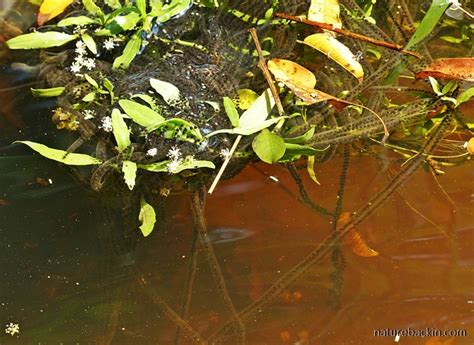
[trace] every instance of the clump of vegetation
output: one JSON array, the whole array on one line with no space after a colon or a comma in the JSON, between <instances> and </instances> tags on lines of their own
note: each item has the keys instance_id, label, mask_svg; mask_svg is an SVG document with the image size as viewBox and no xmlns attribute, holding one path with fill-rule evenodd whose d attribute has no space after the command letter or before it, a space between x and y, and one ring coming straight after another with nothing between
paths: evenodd
<instances>
[{"instance_id":1,"label":"clump of vegetation","mask_svg":"<svg viewBox=\"0 0 474 345\"><path fill-rule=\"evenodd\" d=\"M48 88L32 89L34 95L40 97L58 97L52 118L58 129L79 133L79 137L71 147L61 151L28 141L22 142L45 157L70 165L93 165L90 182L95 191L118 186L106 182L120 176L129 190L146 186L151 175L162 195L166 195L179 184L199 188L213 181L211 192L221 177L230 178L248 163L259 160L269 163L290 163L305 157L308 173L317 182L314 165L331 157L340 144L366 139L366 145L384 145L410 159L419 154L425 139L448 114L454 113L459 127L473 128L456 109L473 95L473 88L463 91L456 80L441 85L435 78L454 62L448 61L429 69L421 67L428 57L415 50L431 32L447 9L468 12L455 2L434 1L411 38L405 45L374 38L385 34L372 16L373 1L340 5L337 1L311 1L306 3L286 1L264 2L257 7L238 2L175 0L169 2L158 0L151 1L85 0L81 2L43 0L39 9L38 20L39 28L9 40L6 45L12 50L37 49L42 51L43 64L40 78L48 84ZM373 87L377 80L394 80L406 68L411 69L411 61L415 61L417 76L430 79L432 90L420 90L418 97L406 104L392 104L383 87ZM473 61L465 61L457 70L468 74L453 79L469 81L472 76L465 67ZM435 166L436 157L427 153L427 162ZM361 33L357 34L343 28L343 22ZM154 211L142 198L142 210ZM468 153L452 154L461 160L468 157ZM74 152L85 142L85 153ZM302 22L295 28L290 22ZM370 86L376 92L366 93Z\"/></svg>"}]
</instances>

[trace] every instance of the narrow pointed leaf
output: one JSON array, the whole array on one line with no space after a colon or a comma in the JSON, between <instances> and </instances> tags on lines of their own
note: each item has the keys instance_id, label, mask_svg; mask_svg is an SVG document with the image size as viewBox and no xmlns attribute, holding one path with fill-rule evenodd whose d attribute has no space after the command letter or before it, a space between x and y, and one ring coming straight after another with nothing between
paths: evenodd
<instances>
[{"instance_id":1,"label":"narrow pointed leaf","mask_svg":"<svg viewBox=\"0 0 474 345\"><path fill-rule=\"evenodd\" d=\"M10 49L40 49L45 48L56 47L61 46L74 40L77 38L77 35L71 35L64 33L51 31L49 32L35 32L18 36L7 41L6 44Z\"/></svg>"},{"instance_id":2,"label":"narrow pointed leaf","mask_svg":"<svg viewBox=\"0 0 474 345\"><path fill-rule=\"evenodd\" d=\"M130 131L125 122L122 115L118 109L113 109L111 116L112 122L113 133L120 151L124 150L131 145L130 136Z\"/></svg>"},{"instance_id":3,"label":"narrow pointed leaf","mask_svg":"<svg viewBox=\"0 0 474 345\"><path fill-rule=\"evenodd\" d=\"M226 113L231 123L234 127L238 127L239 125L239 115L234 103L231 99L227 97L223 97L223 102Z\"/></svg>"},{"instance_id":4,"label":"narrow pointed leaf","mask_svg":"<svg viewBox=\"0 0 474 345\"><path fill-rule=\"evenodd\" d=\"M122 54L114 60L113 65L113 69L121 68L126 69L128 68L130 64L139 52L142 44L142 39L136 34L131 38L126 45Z\"/></svg>"},{"instance_id":5,"label":"narrow pointed leaf","mask_svg":"<svg viewBox=\"0 0 474 345\"><path fill-rule=\"evenodd\" d=\"M163 117L153 110L146 106L136 102L128 100L120 100L119 104L128 116L135 122L140 125L144 127L149 128L155 127L164 121L164 117Z\"/></svg>"},{"instance_id":6,"label":"narrow pointed leaf","mask_svg":"<svg viewBox=\"0 0 474 345\"><path fill-rule=\"evenodd\" d=\"M32 95L36 97L56 97L60 95L64 92L65 88L66 87L54 87L56 88L39 89L31 88Z\"/></svg>"}]
</instances>

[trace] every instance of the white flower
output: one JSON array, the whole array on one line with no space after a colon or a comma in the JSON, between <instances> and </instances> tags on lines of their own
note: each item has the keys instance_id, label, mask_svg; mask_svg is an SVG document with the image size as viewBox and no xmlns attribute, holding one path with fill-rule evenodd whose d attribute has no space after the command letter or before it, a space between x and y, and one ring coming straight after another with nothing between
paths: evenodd
<instances>
[{"instance_id":1,"label":"white flower","mask_svg":"<svg viewBox=\"0 0 474 345\"><path fill-rule=\"evenodd\" d=\"M84 65L88 70L91 70L95 68L96 64L95 65L95 60L92 58L87 58L89 59L85 60Z\"/></svg>"},{"instance_id":2,"label":"white flower","mask_svg":"<svg viewBox=\"0 0 474 345\"><path fill-rule=\"evenodd\" d=\"M153 157L156 156L156 155L158 151L158 149L156 148L152 148L148 150L146 154L149 156Z\"/></svg>"},{"instance_id":3,"label":"white flower","mask_svg":"<svg viewBox=\"0 0 474 345\"><path fill-rule=\"evenodd\" d=\"M230 150L227 148L223 149L221 149L219 154L224 160L229 158L230 154Z\"/></svg>"},{"instance_id":4,"label":"white flower","mask_svg":"<svg viewBox=\"0 0 474 345\"><path fill-rule=\"evenodd\" d=\"M75 61L77 62L73 62L70 67L71 72L73 72L75 74L79 73L80 71L81 73L82 66L79 62Z\"/></svg>"},{"instance_id":5,"label":"white flower","mask_svg":"<svg viewBox=\"0 0 474 345\"><path fill-rule=\"evenodd\" d=\"M113 129L112 124L112 120L110 116L107 116L103 117L101 121L102 121L101 125L98 127L104 130L106 132L112 132Z\"/></svg>"},{"instance_id":6,"label":"white flower","mask_svg":"<svg viewBox=\"0 0 474 345\"><path fill-rule=\"evenodd\" d=\"M174 146L168 151L167 156L172 160L178 161L181 157L181 153L180 149L176 146Z\"/></svg>"},{"instance_id":7,"label":"white flower","mask_svg":"<svg viewBox=\"0 0 474 345\"><path fill-rule=\"evenodd\" d=\"M10 334L12 336L13 336L17 333L20 333L20 329L19 324L10 323L5 326L5 333Z\"/></svg>"},{"instance_id":8,"label":"white flower","mask_svg":"<svg viewBox=\"0 0 474 345\"><path fill-rule=\"evenodd\" d=\"M104 43L104 48L107 50L112 50L114 49L116 45L113 39L114 38L111 38L107 39Z\"/></svg>"},{"instance_id":9,"label":"white flower","mask_svg":"<svg viewBox=\"0 0 474 345\"><path fill-rule=\"evenodd\" d=\"M84 48L86 47L84 42L82 40L78 40L77 42L76 40L76 48Z\"/></svg>"},{"instance_id":10,"label":"white flower","mask_svg":"<svg viewBox=\"0 0 474 345\"><path fill-rule=\"evenodd\" d=\"M95 114L96 114L95 111L88 109L86 110L84 110L83 115L84 115L84 119L87 120L94 118Z\"/></svg>"},{"instance_id":11,"label":"white flower","mask_svg":"<svg viewBox=\"0 0 474 345\"><path fill-rule=\"evenodd\" d=\"M82 56L86 54L87 52L85 48L81 47L77 47L75 50L76 54L78 54L78 56Z\"/></svg>"},{"instance_id":12,"label":"white flower","mask_svg":"<svg viewBox=\"0 0 474 345\"><path fill-rule=\"evenodd\" d=\"M177 170L181 164L181 160L171 160L167 165L167 169L170 174L176 173L177 171Z\"/></svg>"}]
</instances>

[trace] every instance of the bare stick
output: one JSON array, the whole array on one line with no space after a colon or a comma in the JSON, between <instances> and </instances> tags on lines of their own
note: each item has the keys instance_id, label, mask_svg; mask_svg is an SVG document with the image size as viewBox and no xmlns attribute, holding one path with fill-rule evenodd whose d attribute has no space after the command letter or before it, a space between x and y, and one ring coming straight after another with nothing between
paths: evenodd
<instances>
[{"instance_id":1,"label":"bare stick","mask_svg":"<svg viewBox=\"0 0 474 345\"><path fill-rule=\"evenodd\" d=\"M279 115L282 116L284 115L284 111L283 106L279 97L279 95L267 66L261 47L255 27L249 30L256 47L259 59L258 66L261 70L269 86L276 104L278 111Z\"/></svg>"},{"instance_id":2,"label":"bare stick","mask_svg":"<svg viewBox=\"0 0 474 345\"><path fill-rule=\"evenodd\" d=\"M403 46L384 41L378 40L362 35L351 32L343 29L337 28L330 24L313 21L300 18L296 16L293 16L282 13L276 13L275 16L281 18L298 22L322 29L338 33L339 34L376 45L401 52L405 54L413 56L418 58L422 58L421 55L413 51L405 50Z\"/></svg>"},{"instance_id":3,"label":"bare stick","mask_svg":"<svg viewBox=\"0 0 474 345\"><path fill-rule=\"evenodd\" d=\"M214 190L222 176L226 168L232 157L232 156L236 149L242 137L242 135L238 135L231 149L214 180L208 192L210 194L212 194Z\"/></svg>"}]
</instances>

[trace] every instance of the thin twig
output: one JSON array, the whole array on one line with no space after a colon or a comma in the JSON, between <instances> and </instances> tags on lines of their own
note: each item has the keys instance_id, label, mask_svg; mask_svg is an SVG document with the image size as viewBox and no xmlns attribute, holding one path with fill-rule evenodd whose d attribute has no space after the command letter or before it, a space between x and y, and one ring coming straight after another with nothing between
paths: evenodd
<instances>
[{"instance_id":1,"label":"thin twig","mask_svg":"<svg viewBox=\"0 0 474 345\"><path fill-rule=\"evenodd\" d=\"M231 149L214 180L208 192L210 194L212 194L214 190L222 176L236 149L239 143L242 138L242 135L238 135Z\"/></svg>"},{"instance_id":2,"label":"thin twig","mask_svg":"<svg viewBox=\"0 0 474 345\"><path fill-rule=\"evenodd\" d=\"M259 59L258 66L261 70L269 86L276 104L279 115L282 116L284 115L284 109L282 104L277 90L274 84L274 82L266 64L266 63L258 37L255 27L249 30L249 31L256 47Z\"/></svg>"},{"instance_id":3,"label":"thin twig","mask_svg":"<svg viewBox=\"0 0 474 345\"><path fill-rule=\"evenodd\" d=\"M298 22L325 30L331 31L352 38L390 49L398 51L402 53L416 57L420 59L423 57L421 55L413 51L405 50L403 46L396 44L384 41L378 40L362 35L351 32L343 29L337 28L330 24L318 22L297 17L282 13L276 13L275 16L281 18Z\"/></svg>"}]
</instances>

